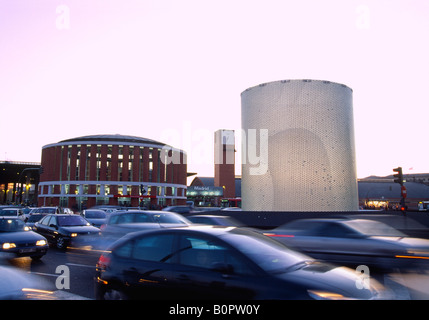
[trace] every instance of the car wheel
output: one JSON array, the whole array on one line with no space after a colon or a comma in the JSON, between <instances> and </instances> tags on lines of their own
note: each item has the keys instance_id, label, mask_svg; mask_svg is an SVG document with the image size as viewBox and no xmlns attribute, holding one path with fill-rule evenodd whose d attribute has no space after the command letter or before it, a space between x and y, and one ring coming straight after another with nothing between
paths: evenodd
<instances>
[{"instance_id":1,"label":"car wheel","mask_svg":"<svg viewBox=\"0 0 429 320\"><path fill-rule=\"evenodd\" d=\"M109 289L104 293L103 298L105 300L128 300L127 296L121 291L116 289Z\"/></svg>"},{"instance_id":2,"label":"car wheel","mask_svg":"<svg viewBox=\"0 0 429 320\"><path fill-rule=\"evenodd\" d=\"M67 248L67 242L65 238L60 236L61 237L58 237L56 241L56 245L57 249L64 250Z\"/></svg>"}]
</instances>

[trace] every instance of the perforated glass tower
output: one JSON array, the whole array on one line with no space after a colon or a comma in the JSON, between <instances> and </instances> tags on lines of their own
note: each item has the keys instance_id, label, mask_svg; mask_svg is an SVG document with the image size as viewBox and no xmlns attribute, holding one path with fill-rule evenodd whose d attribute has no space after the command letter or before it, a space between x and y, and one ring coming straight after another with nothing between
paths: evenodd
<instances>
[{"instance_id":1,"label":"perforated glass tower","mask_svg":"<svg viewBox=\"0 0 429 320\"><path fill-rule=\"evenodd\" d=\"M358 211L358 198L355 155L352 90L347 86L329 81L309 80L284 80L262 84L248 89L241 93L242 109L243 148L242 183L242 205L244 210L279 211ZM250 132L256 130L256 151L262 156L263 150L267 151L266 166L248 160L251 145ZM262 132L269 132L266 149L260 143L266 143ZM251 170L258 166L264 170Z\"/></svg>"}]
</instances>

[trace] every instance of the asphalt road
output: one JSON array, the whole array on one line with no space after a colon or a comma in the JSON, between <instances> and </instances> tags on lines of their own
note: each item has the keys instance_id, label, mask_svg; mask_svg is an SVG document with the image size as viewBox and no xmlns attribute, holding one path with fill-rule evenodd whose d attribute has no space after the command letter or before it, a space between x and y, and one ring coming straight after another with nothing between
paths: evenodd
<instances>
[{"instance_id":1,"label":"asphalt road","mask_svg":"<svg viewBox=\"0 0 429 320\"><path fill-rule=\"evenodd\" d=\"M101 250L85 250L85 248L70 248L66 251L61 251L54 248L50 248L45 256L39 261L33 262L30 258L26 257L0 261L0 265L8 265L30 274L39 280L44 289L54 292L50 297L53 299L68 300L89 299L94 299L94 284L93 280L95 272L95 266L102 252ZM390 289L392 293L392 299L399 300L429 300L429 270L416 270L409 272L395 270L389 273L371 272L371 277L380 282ZM69 276L66 278L60 278L63 276ZM67 270L68 274L63 271Z\"/></svg>"}]
</instances>

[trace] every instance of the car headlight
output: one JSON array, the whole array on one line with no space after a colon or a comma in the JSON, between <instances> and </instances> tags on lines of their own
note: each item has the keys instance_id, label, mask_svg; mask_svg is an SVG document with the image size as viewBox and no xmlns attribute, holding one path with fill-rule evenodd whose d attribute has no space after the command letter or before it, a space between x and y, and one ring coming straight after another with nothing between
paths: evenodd
<instances>
[{"instance_id":1,"label":"car headlight","mask_svg":"<svg viewBox=\"0 0 429 320\"><path fill-rule=\"evenodd\" d=\"M45 246L47 244L46 240L39 240L36 242L36 246Z\"/></svg>"},{"instance_id":2,"label":"car headlight","mask_svg":"<svg viewBox=\"0 0 429 320\"><path fill-rule=\"evenodd\" d=\"M353 298L346 297L340 294L332 292L316 290L307 290L308 294L314 299L319 300L353 300Z\"/></svg>"},{"instance_id":3,"label":"car headlight","mask_svg":"<svg viewBox=\"0 0 429 320\"><path fill-rule=\"evenodd\" d=\"M71 235L69 236L73 237L77 237L78 234L76 233L71 233Z\"/></svg>"},{"instance_id":4,"label":"car headlight","mask_svg":"<svg viewBox=\"0 0 429 320\"><path fill-rule=\"evenodd\" d=\"M6 250L9 249L14 248L17 246L13 243L3 243L2 248Z\"/></svg>"}]
</instances>

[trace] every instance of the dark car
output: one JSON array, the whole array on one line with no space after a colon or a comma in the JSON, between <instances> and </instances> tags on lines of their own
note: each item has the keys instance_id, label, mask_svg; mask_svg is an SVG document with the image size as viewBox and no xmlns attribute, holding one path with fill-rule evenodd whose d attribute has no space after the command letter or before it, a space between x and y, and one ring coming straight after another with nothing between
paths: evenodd
<instances>
[{"instance_id":1,"label":"dark car","mask_svg":"<svg viewBox=\"0 0 429 320\"><path fill-rule=\"evenodd\" d=\"M323 263L289 249L280 243L253 231L232 227L208 226L190 226L192 227L149 230L129 234L117 241L100 257L96 267L95 292L97 299L238 299L368 299L386 298L384 288L372 278L367 288L357 286L360 277L353 270Z\"/></svg>"},{"instance_id":2,"label":"dark car","mask_svg":"<svg viewBox=\"0 0 429 320\"><path fill-rule=\"evenodd\" d=\"M79 243L92 242L99 234L100 230L89 223L89 222L79 215L69 214L51 214L47 215L34 225L34 230L38 233L46 237L49 243L54 244L59 249L65 249L73 242Z\"/></svg>"},{"instance_id":3,"label":"dark car","mask_svg":"<svg viewBox=\"0 0 429 320\"><path fill-rule=\"evenodd\" d=\"M18 269L14 267L10 267L0 266L0 300L49 300L53 298L52 295L53 291L49 291L47 290L50 286L48 282L41 279L35 275Z\"/></svg>"},{"instance_id":4,"label":"dark car","mask_svg":"<svg viewBox=\"0 0 429 320\"><path fill-rule=\"evenodd\" d=\"M94 226L99 228L102 225L106 223L107 218L107 214L104 210L98 209L88 209L82 211L81 215Z\"/></svg>"},{"instance_id":5,"label":"dark car","mask_svg":"<svg viewBox=\"0 0 429 320\"><path fill-rule=\"evenodd\" d=\"M46 238L28 229L25 224L21 219L13 217L0 217L0 252L5 253L9 256L17 256L15 257L30 256L33 260L38 260L46 254L48 249L48 243Z\"/></svg>"},{"instance_id":6,"label":"dark car","mask_svg":"<svg viewBox=\"0 0 429 320\"><path fill-rule=\"evenodd\" d=\"M31 230L32 230L36 222L40 221L40 220L48 214L45 213L36 213L38 214L34 214L30 215L26 221L25 225Z\"/></svg>"},{"instance_id":7,"label":"dark car","mask_svg":"<svg viewBox=\"0 0 429 320\"><path fill-rule=\"evenodd\" d=\"M215 225L228 226L235 226L239 227L244 225L243 224L237 220L233 218L228 216L214 215L193 215L191 216L187 216L187 219L194 223L199 224Z\"/></svg>"},{"instance_id":8,"label":"dark car","mask_svg":"<svg viewBox=\"0 0 429 320\"><path fill-rule=\"evenodd\" d=\"M367 265L385 269L402 267L407 268L419 265L429 265L429 240L408 237L403 233L381 222L365 219L327 218L325 219L301 219L293 221L274 229L264 232L264 234L317 259L321 259L336 263L352 265Z\"/></svg>"},{"instance_id":9,"label":"dark car","mask_svg":"<svg viewBox=\"0 0 429 320\"><path fill-rule=\"evenodd\" d=\"M191 207L187 205L177 205L175 206L168 206L162 209L162 211L168 211L177 213L182 214L188 214L196 211Z\"/></svg>"},{"instance_id":10,"label":"dark car","mask_svg":"<svg viewBox=\"0 0 429 320\"><path fill-rule=\"evenodd\" d=\"M193 223L181 215L176 213L167 211L145 210L131 210L129 211L121 211L110 214L105 225L101 226L101 232L103 237L112 238L118 238L128 233L138 231L145 229L155 229L160 228L191 225Z\"/></svg>"}]
</instances>

